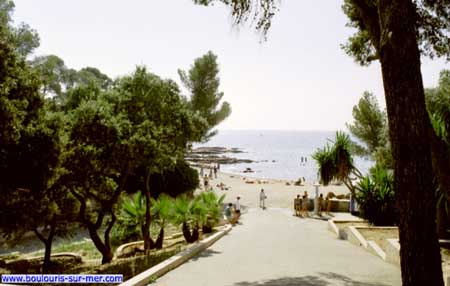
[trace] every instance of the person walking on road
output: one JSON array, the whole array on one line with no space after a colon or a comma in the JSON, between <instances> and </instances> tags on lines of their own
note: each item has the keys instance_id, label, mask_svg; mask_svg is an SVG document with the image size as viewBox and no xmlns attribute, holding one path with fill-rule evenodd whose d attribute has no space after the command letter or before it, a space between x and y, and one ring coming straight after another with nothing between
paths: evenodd
<instances>
[{"instance_id":1,"label":"person walking on road","mask_svg":"<svg viewBox=\"0 0 450 286\"><path fill-rule=\"evenodd\" d=\"M259 197L259 201L260 201L259 205L264 211L265 207L265 201L267 197L264 191L264 189L261 189L261 191Z\"/></svg>"}]
</instances>

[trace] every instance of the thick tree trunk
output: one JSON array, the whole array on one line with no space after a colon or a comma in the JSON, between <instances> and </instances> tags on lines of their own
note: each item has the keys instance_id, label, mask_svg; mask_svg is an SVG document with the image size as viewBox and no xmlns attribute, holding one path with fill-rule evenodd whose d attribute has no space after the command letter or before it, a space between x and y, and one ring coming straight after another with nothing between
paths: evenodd
<instances>
[{"instance_id":1,"label":"thick tree trunk","mask_svg":"<svg viewBox=\"0 0 450 286\"><path fill-rule=\"evenodd\" d=\"M433 182L433 177L429 136L430 121L425 106L424 92L420 67L420 57L416 38L415 21L415 10L410 0L379 0L379 14L381 29L380 56L389 122L390 134L395 164L395 187L397 202L399 209L400 254L403 286L418 285L443 286L443 280L440 256L440 250L436 230L436 203Z\"/></svg>"},{"instance_id":2,"label":"thick tree trunk","mask_svg":"<svg viewBox=\"0 0 450 286\"><path fill-rule=\"evenodd\" d=\"M449 219L448 214L446 210L446 206L450 205L448 201L450 197L450 153L447 144L440 138L436 134L434 130L430 130L430 135L432 147L432 156L433 170L438 184L440 189L440 193L444 196L442 200L437 204L437 230L439 238L447 239L449 236L447 230L449 227Z\"/></svg>"},{"instance_id":3,"label":"thick tree trunk","mask_svg":"<svg viewBox=\"0 0 450 286\"><path fill-rule=\"evenodd\" d=\"M88 226L88 230L91 238L93 242L96 247L100 252L102 255L102 264L104 264L108 263L112 261L113 255L111 251L111 248L105 245L102 241L100 237L97 232L97 229L93 226Z\"/></svg>"},{"instance_id":4,"label":"thick tree trunk","mask_svg":"<svg viewBox=\"0 0 450 286\"><path fill-rule=\"evenodd\" d=\"M194 242L198 240L199 238L199 227L200 226L196 225L193 230L192 233L192 237L191 235L192 241L193 242Z\"/></svg>"},{"instance_id":5,"label":"thick tree trunk","mask_svg":"<svg viewBox=\"0 0 450 286\"><path fill-rule=\"evenodd\" d=\"M185 239L187 243L191 243L192 241L192 236L189 228L187 224L188 223L183 223L182 228L182 232Z\"/></svg>"},{"instance_id":6,"label":"thick tree trunk","mask_svg":"<svg viewBox=\"0 0 450 286\"><path fill-rule=\"evenodd\" d=\"M44 237L43 234L39 233L38 228L34 229L34 232L39 239L44 243L45 249L44 256L44 260L42 268L43 273L49 273L51 264L51 254L52 244L54 237L56 233L57 222L56 221L56 217L54 216L51 221L49 234L47 238Z\"/></svg>"}]
</instances>

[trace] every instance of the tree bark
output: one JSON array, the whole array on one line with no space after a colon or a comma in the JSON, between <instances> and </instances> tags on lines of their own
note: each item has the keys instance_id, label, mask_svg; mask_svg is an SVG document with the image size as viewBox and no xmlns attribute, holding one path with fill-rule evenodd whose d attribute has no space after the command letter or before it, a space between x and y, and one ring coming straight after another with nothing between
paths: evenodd
<instances>
[{"instance_id":1,"label":"tree bark","mask_svg":"<svg viewBox=\"0 0 450 286\"><path fill-rule=\"evenodd\" d=\"M164 227L161 227L158 237L155 243L155 248L158 249L162 249L163 245L164 235Z\"/></svg>"},{"instance_id":2,"label":"tree bark","mask_svg":"<svg viewBox=\"0 0 450 286\"><path fill-rule=\"evenodd\" d=\"M187 243L191 243L192 241L192 236L189 228L186 222L182 224L182 232L185 239Z\"/></svg>"},{"instance_id":3,"label":"tree bark","mask_svg":"<svg viewBox=\"0 0 450 286\"><path fill-rule=\"evenodd\" d=\"M380 59L389 121L390 135L395 163L394 170L395 176L394 183L399 211L400 254L403 286L420 286L424 285L443 286L443 280L439 245L436 230L436 203L433 182L433 177L429 136L430 121L425 106L424 91L420 67L420 56L416 36L415 10L410 0L379 0L379 16L381 29L380 50Z\"/></svg>"},{"instance_id":4,"label":"tree bark","mask_svg":"<svg viewBox=\"0 0 450 286\"><path fill-rule=\"evenodd\" d=\"M92 240L97 249L99 250L102 255L102 264L105 264L111 262L113 257L110 247L109 249L102 241L100 237L97 232L97 230L94 226L90 225L88 228L89 233Z\"/></svg>"},{"instance_id":5,"label":"tree bark","mask_svg":"<svg viewBox=\"0 0 450 286\"><path fill-rule=\"evenodd\" d=\"M450 153L447 144L440 138L436 134L432 128L430 131L430 135L432 147L432 159L433 169L438 185L440 189L440 193L444 195L443 199L437 204L437 231L439 238L446 239L450 237L447 231L449 227L449 217L447 212L446 207L450 205L449 199L450 197Z\"/></svg>"},{"instance_id":6,"label":"tree bark","mask_svg":"<svg viewBox=\"0 0 450 286\"><path fill-rule=\"evenodd\" d=\"M37 236L44 244L45 245L44 260L42 268L43 268L43 273L49 273L51 264L51 257L52 243L56 232L57 222L56 224L56 219L55 215L52 219L50 227L50 231L48 237L46 238L36 229L35 228L34 232Z\"/></svg>"},{"instance_id":7,"label":"tree bark","mask_svg":"<svg viewBox=\"0 0 450 286\"><path fill-rule=\"evenodd\" d=\"M144 251L147 255L151 247L150 243L151 237L150 238L150 233L151 213L150 215L151 208L150 201L151 197L150 188L150 172L148 171L147 173L145 185L146 208L145 217L145 221L143 230L144 250Z\"/></svg>"}]
</instances>

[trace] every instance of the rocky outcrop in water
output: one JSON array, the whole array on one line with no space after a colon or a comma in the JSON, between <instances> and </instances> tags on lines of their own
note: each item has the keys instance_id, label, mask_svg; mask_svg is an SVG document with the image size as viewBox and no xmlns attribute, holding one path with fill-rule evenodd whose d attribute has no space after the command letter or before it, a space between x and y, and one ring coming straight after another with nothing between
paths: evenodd
<instances>
[{"instance_id":1,"label":"rocky outcrop in water","mask_svg":"<svg viewBox=\"0 0 450 286\"><path fill-rule=\"evenodd\" d=\"M231 157L223 154L232 153L244 153L243 151L237 148L213 147L200 147L194 149L186 155L186 160L192 163L193 166L198 166L210 164L228 164L247 163L251 163L255 161L248 159L243 159Z\"/></svg>"}]
</instances>

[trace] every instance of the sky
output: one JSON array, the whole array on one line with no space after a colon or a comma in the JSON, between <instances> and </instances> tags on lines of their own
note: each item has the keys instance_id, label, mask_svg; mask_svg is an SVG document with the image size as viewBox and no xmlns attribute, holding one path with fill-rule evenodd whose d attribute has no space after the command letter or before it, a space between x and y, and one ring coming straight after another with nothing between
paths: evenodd
<instances>
[{"instance_id":1,"label":"sky","mask_svg":"<svg viewBox=\"0 0 450 286\"><path fill-rule=\"evenodd\" d=\"M16 8L13 17L16 23L25 22L38 31L41 41L40 47L35 51L35 55L55 54L64 60L67 67L78 69L88 66L95 67L113 78L133 72L137 65L145 65L152 72L164 78L171 78L180 84L177 69L188 70L196 58L200 57L210 50L217 54L220 67L221 91L225 94L223 99L231 104L232 114L220 125L219 129L311 130L345 130L345 123L352 121L352 109L364 91L371 91L376 95L381 107L385 106L380 66L377 62L368 67L360 67L339 48L354 31L345 26L347 20L340 7L343 1L335 0L283 0L280 9L273 22L266 41L249 25L235 27L228 8L220 4L209 7L197 6L190 0L38 0L15 0ZM428 88L437 85L440 70L450 68L450 64L443 61L422 59L423 84Z\"/></svg>"}]
</instances>

